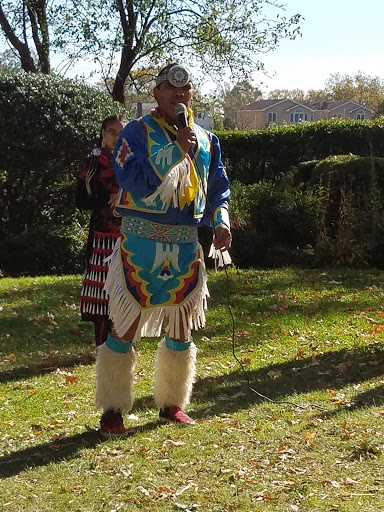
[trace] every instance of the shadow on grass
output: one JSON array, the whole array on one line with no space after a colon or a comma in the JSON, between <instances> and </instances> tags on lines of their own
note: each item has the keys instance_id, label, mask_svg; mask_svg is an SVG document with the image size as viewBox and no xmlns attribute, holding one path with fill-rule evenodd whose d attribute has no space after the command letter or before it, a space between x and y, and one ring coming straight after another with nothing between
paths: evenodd
<instances>
[{"instance_id":1,"label":"shadow on grass","mask_svg":"<svg viewBox=\"0 0 384 512\"><path fill-rule=\"evenodd\" d=\"M358 393L350 400L346 401L346 403L341 405L336 409L328 411L324 411L320 416L324 418L329 419L335 416L344 412L351 412L360 409L375 406L373 407L381 406L384 402L384 385L380 385L363 392Z\"/></svg>"},{"instance_id":2,"label":"shadow on grass","mask_svg":"<svg viewBox=\"0 0 384 512\"><path fill-rule=\"evenodd\" d=\"M246 371L252 388L273 400L297 402L295 395L326 389L336 390L351 384L356 384L383 375L384 349L371 346L369 351L364 347L352 351L342 350L335 352L330 352L318 357L315 361L310 358L269 365L256 370ZM245 410L257 403L267 403L267 400L252 392L243 371L239 369L230 373L197 380L194 390L195 400L203 400L210 403L209 408L195 410L194 416L197 420L225 413L229 414L241 410ZM9 477L35 466L41 466L77 457L82 448L93 448L102 441L97 431L90 431L18 451L0 458L0 476ZM376 406L380 403L384 403L384 386L380 384L377 388L356 394L350 401L353 407ZM163 424L156 421L152 421L134 428L132 434L153 430ZM335 405L330 401L329 411L324 411L324 415L335 415L345 410L345 406L335 409ZM135 408L145 407L151 397L145 396L135 401ZM274 378L267 374L272 371Z\"/></svg>"},{"instance_id":3,"label":"shadow on grass","mask_svg":"<svg viewBox=\"0 0 384 512\"><path fill-rule=\"evenodd\" d=\"M207 411L201 411L202 415L218 415L224 413L231 413L241 409L245 409L256 403L264 403L268 401L252 391L250 387L274 401L286 401L297 402L295 395L327 389L336 391L346 386L360 383L383 375L384 355L384 348L372 347L368 350L364 347L352 351L344 349L323 354L314 360L310 357L299 360L292 360L284 363L274 364L255 370L246 370L246 375L240 367L231 373L215 377L204 378L197 381L194 388L194 395L197 400L201 399L211 403ZM361 407L374 406L384 403L384 386L379 386L365 392L357 392L347 400L354 407ZM342 406L335 410L330 396L329 408L333 415L346 409ZM249 387L247 377L251 383ZM350 405L347 410L352 410Z\"/></svg>"},{"instance_id":4,"label":"shadow on grass","mask_svg":"<svg viewBox=\"0 0 384 512\"><path fill-rule=\"evenodd\" d=\"M27 469L40 466L44 466L55 462L59 462L63 460L68 460L76 456L81 449L86 448L93 448L101 442L101 438L96 431L90 431L42 444L21 450L2 457L0 457L0 475L2 478L13 476Z\"/></svg>"},{"instance_id":5,"label":"shadow on grass","mask_svg":"<svg viewBox=\"0 0 384 512\"><path fill-rule=\"evenodd\" d=\"M31 468L48 465L52 463L58 463L62 461L67 461L80 456L81 449L91 449L106 441L97 430L89 430L89 431L77 434L14 452L6 456L0 457L0 477L3 478L11 477ZM131 434L128 438L140 432L147 432L163 425L157 421L153 421L130 429Z\"/></svg>"},{"instance_id":6,"label":"shadow on grass","mask_svg":"<svg viewBox=\"0 0 384 512\"><path fill-rule=\"evenodd\" d=\"M54 372L59 368L71 368L77 365L89 365L95 363L95 354L77 354L66 356L64 355L55 357L38 364L32 364L28 366L17 367L7 371L0 372L0 383L8 382L31 378L37 376L43 375Z\"/></svg>"}]
</instances>

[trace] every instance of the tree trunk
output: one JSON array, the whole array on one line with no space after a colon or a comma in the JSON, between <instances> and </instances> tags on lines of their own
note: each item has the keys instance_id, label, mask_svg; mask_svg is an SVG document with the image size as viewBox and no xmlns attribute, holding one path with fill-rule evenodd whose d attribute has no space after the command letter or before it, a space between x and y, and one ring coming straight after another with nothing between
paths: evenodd
<instances>
[{"instance_id":1,"label":"tree trunk","mask_svg":"<svg viewBox=\"0 0 384 512\"><path fill-rule=\"evenodd\" d=\"M33 38L37 52L39 57L40 69L43 74L50 74L50 68L49 47L50 49L48 27L46 10L45 5L45 0L39 0L33 7L28 7L28 12L31 23Z\"/></svg>"},{"instance_id":2,"label":"tree trunk","mask_svg":"<svg viewBox=\"0 0 384 512\"><path fill-rule=\"evenodd\" d=\"M9 23L0 4L0 24L3 30L5 35L8 40L17 51L20 57L22 67L23 71L37 73L37 69L35 65L29 48L26 44L19 40L14 31Z\"/></svg>"},{"instance_id":3,"label":"tree trunk","mask_svg":"<svg viewBox=\"0 0 384 512\"><path fill-rule=\"evenodd\" d=\"M122 53L120 65L118 72L116 76L115 81L112 92L112 96L114 100L124 104L125 100L124 88L125 82L132 68L134 58L134 54L131 49L124 47Z\"/></svg>"}]
</instances>

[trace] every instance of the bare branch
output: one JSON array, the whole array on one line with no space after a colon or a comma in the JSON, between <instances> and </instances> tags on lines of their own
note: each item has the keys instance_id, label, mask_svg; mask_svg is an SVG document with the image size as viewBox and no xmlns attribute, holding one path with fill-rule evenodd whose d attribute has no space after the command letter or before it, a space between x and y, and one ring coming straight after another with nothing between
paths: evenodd
<instances>
[{"instance_id":1,"label":"bare branch","mask_svg":"<svg viewBox=\"0 0 384 512\"><path fill-rule=\"evenodd\" d=\"M19 55L21 62L22 67L25 71L30 72L36 72L38 71L33 60L28 44L24 43L17 37L6 16L1 5L0 6L0 24L3 30L5 35L10 43L17 51Z\"/></svg>"}]
</instances>

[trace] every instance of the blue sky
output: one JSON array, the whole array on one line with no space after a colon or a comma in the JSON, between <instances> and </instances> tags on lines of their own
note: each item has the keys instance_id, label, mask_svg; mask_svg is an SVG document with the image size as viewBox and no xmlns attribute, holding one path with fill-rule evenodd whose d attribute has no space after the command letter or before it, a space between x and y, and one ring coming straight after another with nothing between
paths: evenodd
<instances>
[{"instance_id":1,"label":"blue sky","mask_svg":"<svg viewBox=\"0 0 384 512\"><path fill-rule=\"evenodd\" d=\"M384 81L384 31L383 27L384 11L384 0L281 0L286 6L285 16L290 16L299 13L305 18L301 24L302 37L292 41L288 40L282 41L278 49L265 55L263 59L265 66L273 77L269 78L260 73L255 74L255 86L262 82L261 89L266 92L279 88L290 89L298 88L305 90L322 88L331 73L354 74L359 71L367 75L381 77Z\"/></svg>"}]
</instances>

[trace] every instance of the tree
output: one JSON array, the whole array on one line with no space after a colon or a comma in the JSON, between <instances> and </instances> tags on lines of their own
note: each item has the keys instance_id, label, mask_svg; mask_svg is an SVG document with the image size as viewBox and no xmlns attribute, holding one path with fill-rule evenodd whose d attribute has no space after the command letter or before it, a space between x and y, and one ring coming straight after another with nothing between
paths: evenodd
<instances>
[{"instance_id":1,"label":"tree","mask_svg":"<svg viewBox=\"0 0 384 512\"><path fill-rule=\"evenodd\" d=\"M291 90L287 89L276 89L271 91L268 95L268 99L283 99L287 98L300 102L306 101L305 98L305 94L303 90L299 89L295 89Z\"/></svg>"},{"instance_id":2,"label":"tree","mask_svg":"<svg viewBox=\"0 0 384 512\"><path fill-rule=\"evenodd\" d=\"M289 98L299 102L320 102L325 101L329 102L342 101L353 101L375 111L374 112L378 115L384 112L384 81L379 77L372 77L359 71L353 75L342 75L338 73L331 74L326 81L324 89L314 90L310 90L305 92L300 89L295 89L291 90L285 89L278 89L271 91L268 95L268 99Z\"/></svg>"},{"instance_id":3,"label":"tree","mask_svg":"<svg viewBox=\"0 0 384 512\"><path fill-rule=\"evenodd\" d=\"M247 104L255 102L262 95L261 91L246 80L241 80L235 84L232 88L228 83L224 84L222 98L223 96L223 107L224 117L223 121L224 129L234 129L237 125L237 111ZM242 126L238 129L245 129L248 127Z\"/></svg>"},{"instance_id":4,"label":"tree","mask_svg":"<svg viewBox=\"0 0 384 512\"><path fill-rule=\"evenodd\" d=\"M298 102L318 102L326 100L327 101L332 101L332 99L329 92L327 92L323 89L317 90L312 89L306 92L301 89L275 89L268 94L267 99L283 99L288 98Z\"/></svg>"},{"instance_id":5,"label":"tree","mask_svg":"<svg viewBox=\"0 0 384 512\"><path fill-rule=\"evenodd\" d=\"M39 71L48 75L51 69L50 62L50 42L48 25L47 10L48 0L18 0L8 1L0 0L0 26L7 41L19 56L22 69L26 71L35 73ZM37 63L33 57L33 51L34 49L38 57Z\"/></svg>"},{"instance_id":6,"label":"tree","mask_svg":"<svg viewBox=\"0 0 384 512\"><path fill-rule=\"evenodd\" d=\"M296 14L289 18L281 15L282 7L273 0L207 0L199 2L192 0L106 0L68 0L64 3L53 0L15 0L16 4L10 1L0 0L1 27L6 38L18 52L26 71L36 71L30 53L29 44L32 39L38 53L41 71L46 73L50 48L62 52L72 62L81 59L91 59L100 64L104 80L111 78L115 69L116 58L120 54L112 92L114 99L124 102L124 85L132 70L149 67L157 68L166 61L181 60L199 68L202 72L217 79L227 73L234 77L245 77L255 70L264 67L258 56L277 47L280 40L284 38L294 39L299 33L300 14Z\"/></svg>"},{"instance_id":7,"label":"tree","mask_svg":"<svg viewBox=\"0 0 384 512\"><path fill-rule=\"evenodd\" d=\"M384 102L384 81L379 77L372 77L359 71L353 75L343 75L336 73L330 75L325 84L325 95L332 101L347 101L351 100L373 110L378 113L380 105Z\"/></svg>"},{"instance_id":8,"label":"tree","mask_svg":"<svg viewBox=\"0 0 384 512\"><path fill-rule=\"evenodd\" d=\"M98 138L101 122L107 115L116 112L116 105L106 93L78 81L40 73L13 72L0 72L0 132L2 136L0 147L0 271L40 273L54 271L78 272L82 261L76 257L83 246L82 230L79 224L85 217L75 210L73 193L76 175L81 162ZM119 112L129 117L130 113L122 107Z\"/></svg>"},{"instance_id":9,"label":"tree","mask_svg":"<svg viewBox=\"0 0 384 512\"><path fill-rule=\"evenodd\" d=\"M9 49L0 53L0 71L20 71L21 69L20 64L20 60L17 56L14 50L10 49Z\"/></svg>"},{"instance_id":10,"label":"tree","mask_svg":"<svg viewBox=\"0 0 384 512\"><path fill-rule=\"evenodd\" d=\"M318 90L311 89L305 93L305 101L316 102L327 101L331 101L331 99L327 93L323 90L322 89Z\"/></svg>"}]
</instances>

